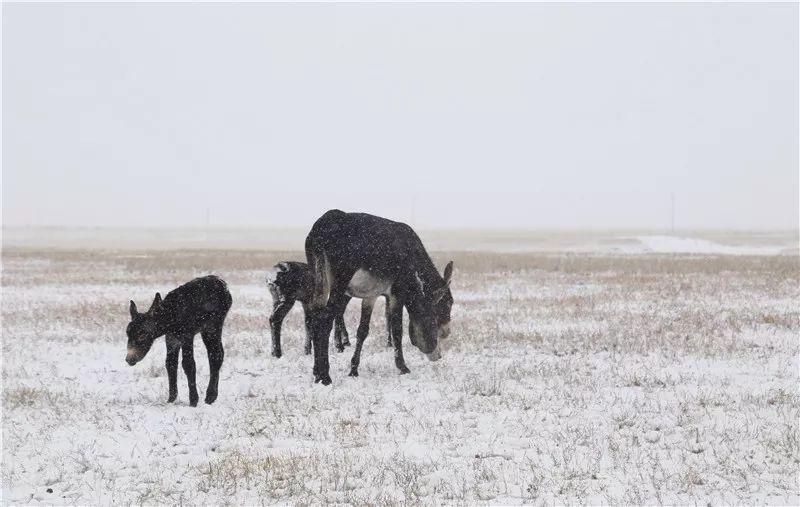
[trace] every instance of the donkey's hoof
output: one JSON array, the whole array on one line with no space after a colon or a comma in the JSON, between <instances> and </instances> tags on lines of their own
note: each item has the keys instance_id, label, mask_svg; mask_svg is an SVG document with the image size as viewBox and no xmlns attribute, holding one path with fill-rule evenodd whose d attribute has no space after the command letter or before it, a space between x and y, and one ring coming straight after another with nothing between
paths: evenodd
<instances>
[{"instance_id":1,"label":"donkey's hoof","mask_svg":"<svg viewBox=\"0 0 800 507\"><path fill-rule=\"evenodd\" d=\"M349 374L350 377L357 377L359 376L358 372L356 368L352 368Z\"/></svg>"},{"instance_id":2,"label":"donkey's hoof","mask_svg":"<svg viewBox=\"0 0 800 507\"><path fill-rule=\"evenodd\" d=\"M315 379L315 383L321 383L326 386L331 384L333 382L332 381L329 375L325 375L323 376L319 376Z\"/></svg>"},{"instance_id":3,"label":"donkey's hoof","mask_svg":"<svg viewBox=\"0 0 800 507\"><path fill-rule=\"evenodd\" d=\"M276 358L280 358L282 355L282 351L280 350L273 350L271 353L272 356Z\"/></svg>"},{"instance_id":4,"label":"donkey's hoof","mask_svg":"<svg viewBox=\"0 0 800 507\"><path fill-rule=\"evenodd\" d=\"M407 366L404 365L400 367L400 374L406 374L410 373L410 371Z\"/></svg>"},{"instance_id":5,"label":"donkey's hoof","mask_svg":"<svg viewBox=\"0 0 800 507\"><path fill-rule=\"evenodd\" d=\"M210 392L210 391L206 393L205 402L205 403L210 405L211 404L217 399L218 394L215 392Z\"/></svg>"},{"instance_id":6,"label":"donkey's hoof","mask_svg":"<svg viewBox=\"0 0 800 507\"><path fill-rule=\"evenodd\" d=\"M337 352L342 353L340 352L344 352L344 345L341 345L337 344L335 348L336 348Z\"/></svg>"},{"instance_id":7,"label":"donkey's hoof","mask_svg":"<svg viewBox=\"0 0 800 507\"><path fill-rule=\"evenodd\" d=\"M168 403L172 403L176 400L177 396L177 392L173 393L170 393L167 400Z\"/></svg>"},{"instance_id":8,"label":"donkey's hoof","mask_svg":"<svg viewBox=\"0 0 800 507\"><path fill-rule=\"evenodd\" d=\"M351 344L349 340L349 338L344 338L342 342L342 345L345 346L350 346Z\"/></svg>"}]
</instances>

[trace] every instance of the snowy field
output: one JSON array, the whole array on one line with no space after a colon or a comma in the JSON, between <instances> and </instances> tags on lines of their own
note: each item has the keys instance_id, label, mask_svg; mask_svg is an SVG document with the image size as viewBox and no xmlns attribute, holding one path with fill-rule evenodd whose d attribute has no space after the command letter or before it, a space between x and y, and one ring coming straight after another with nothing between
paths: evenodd
<instances>
[{"instance_id":1,"label":"snowy field","mask_svg":"<svg viewBox=\"0 0 800 507\"><path fill-rule=\"evenodd\" d=\"M386 343L382 303L376 308L357 379L347 377L352 348L331 357L332 387L312 384L312 358L302 355L302 311L298 304L284 323L284 358L269 357L267 315L272 301L263 281L265 271L279 259L302 259L301 253L251 250L55 250L6 248L3 254L2 325L3 435L2 504L401 504L799 504L800 453L798 360L800 325L800 256L758 243L708 252L710 239L679 240L652 235L593 252L433 253L437 266L455 260L453 327L439 363L431 363L404 339L409 375L399 376ZM164 293L192 277L213 272L228 281L234 301L223 337L226 351L217 403L190 408L184 374L179 368L179 401L168 405L163 338L135 368L124 363L129 298L146 308L157 290ZM205 351L198 337L195 350L201 401L209 377ZM353 338L359 312L355 301L348 310L347 325Z\"/></svg>"}]
</instances>

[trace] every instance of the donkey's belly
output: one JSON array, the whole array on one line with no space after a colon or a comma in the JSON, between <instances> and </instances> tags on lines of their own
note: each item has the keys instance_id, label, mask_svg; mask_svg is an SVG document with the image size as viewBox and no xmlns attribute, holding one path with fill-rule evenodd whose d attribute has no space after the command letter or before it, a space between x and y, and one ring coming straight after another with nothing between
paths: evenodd
<instances>
[{"instance_id":1,"label":"donkey's belly","mask_svg":"<svg viewBox=\"0 0 800 507\"><path fill-rule=\"evenodd\" d=\"M353 276L348 284L347 295L359 298L369 298L387 294L389 293L391 286L391 282L380 278L363 269L359 269Z\"/></svg>"}]
</instances>

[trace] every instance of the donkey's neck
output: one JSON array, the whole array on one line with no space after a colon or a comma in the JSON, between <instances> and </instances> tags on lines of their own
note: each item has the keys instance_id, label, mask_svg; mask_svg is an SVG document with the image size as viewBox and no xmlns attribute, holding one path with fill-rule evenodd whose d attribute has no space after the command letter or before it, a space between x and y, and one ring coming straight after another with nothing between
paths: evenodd
<instances>
[{"instance_id":1,"label":"donkey's neck","mask_svg":"<svg viewBox=\"0 0 800 507\"><path fill-rule=\"evenodd\" d=\"M157 313L153 318L160 336L177 331L181 324L176 313L174 302L166 299L162 303L161 307Z\"/></svg>"}]
</instances>

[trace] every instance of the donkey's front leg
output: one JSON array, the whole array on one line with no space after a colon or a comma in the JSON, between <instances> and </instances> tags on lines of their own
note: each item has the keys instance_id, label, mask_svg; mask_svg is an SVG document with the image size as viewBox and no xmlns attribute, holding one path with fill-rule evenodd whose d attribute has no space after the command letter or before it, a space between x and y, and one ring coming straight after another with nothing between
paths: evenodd
<instances>
[{"instance_id":1,"label":"donkey's front leg","mask_svg":"<svg viewBox=\"0 0 800 507\"><path fill-rule=\"evenodd\" d=\"M274 301L273 308L273 312L269 319L271 334L271 356L278 358L282 357L281 334L282 323L284 319L293 306L295 301L291 299L287 299L283 300Z\"/></svg>"},{"instance_id":2,"label":"donkey's front leg","mask_svg":"<svg viewBox=\"0 0 800 507\"><path fill-rule=\"evenodd\" d=\"M198 403L199 397L196 385L196 367L193 352L193 345L194 335L184 335L182 342L182 366L187 378L190 398L190 404L192 407L196 407Z\"/></svg>"},{"instance_id":3,"label":"donkey's front leg","mask_svg":"<svg viewBox=\"0 0 800 507\"><path fill-rule=\"evenodd\" d=\"M167 351L166 358L166 368L168 376L169 393L167 402L169 403L176 401L178 391L177 384L177 373L181 343L180 337L170 334L166 334L166 347Z\"/></svg>"},{"instance_id":4,"label":"donkey's front leg","mask_svg":"<svg viewBox=\"0 0 800 507\"><path fill-rule=\"evenodd\" d=\"M401 374L411 373L404 360L402 349L402 327L403 323L402 304L396 297L389 297L389 303L390 307L391 331L395 354L395 363Z\"/></svg>"}]
</instances>

